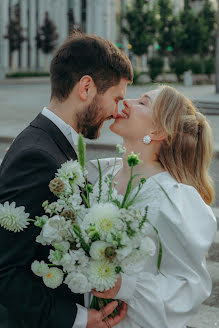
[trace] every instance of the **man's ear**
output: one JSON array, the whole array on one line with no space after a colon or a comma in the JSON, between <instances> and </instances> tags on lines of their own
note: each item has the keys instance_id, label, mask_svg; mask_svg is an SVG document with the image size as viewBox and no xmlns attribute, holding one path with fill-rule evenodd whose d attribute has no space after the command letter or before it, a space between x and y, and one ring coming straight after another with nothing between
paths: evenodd
<instances>
[{"instance_id":1,"label":"man's ear","mask_svg":"<svg viewBox=\"0 0 219 328\"><path fill-rule=\"evenodd\" d=\"M91 76L87 75L83 75L79 82L79 86L78 90L79 96L82 101L86 101L91 97L93 98L97 91L95 84Z\"/></svg>"},{"instance_id":2,"label":"man's ear","mask_svg":"<svg viewBox=\"0 0 219 328\"><path fill-rule=\"evenodd\" d=\"M161 141L167 138L168 134L163 130L159 129L155 130L154 130L150 132L151 139L155 141Z\"/></svg>"}]
</instances>

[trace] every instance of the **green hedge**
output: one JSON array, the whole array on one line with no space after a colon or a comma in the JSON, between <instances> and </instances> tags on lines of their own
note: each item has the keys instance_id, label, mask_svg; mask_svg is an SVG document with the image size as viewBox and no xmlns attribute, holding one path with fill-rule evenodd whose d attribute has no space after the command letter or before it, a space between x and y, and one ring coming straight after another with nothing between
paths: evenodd
<instances>
[{"instance_id":1,"label":"green hedge","mask_svg":"<svg viewBox=\"0 0 219 328\"><path fill-rule=\"evenodd\" d=\"M14 72L16 73L11 73L6 75L7 78L16 78L33 77L44 77L44 76L46 77L50 75L49 72Z\"/></svg>"}]
</instances>

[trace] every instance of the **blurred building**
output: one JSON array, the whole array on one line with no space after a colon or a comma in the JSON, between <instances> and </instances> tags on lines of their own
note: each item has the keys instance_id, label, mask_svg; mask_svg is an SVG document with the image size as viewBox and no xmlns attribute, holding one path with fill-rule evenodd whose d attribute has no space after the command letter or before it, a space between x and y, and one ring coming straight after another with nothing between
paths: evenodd
<instances>
[{"instance_id":1,"label":"blurred building","mask_svg":"<svg viewBox=\"0 0 219 328\"><path fill-rule=\"evenodd\" d=\"M0 0L0 80L7 73L17 71L48 71L48 64L54 52L45 55L42 50L37 47L36 37L40 27L44 24L46 13L52 21L56 29L58 36L56 43L56 48L63 42L74 29L79 29L84 32L89 33L94 33L112 41L132 56L132 61L135 66L135 59L132 55L127 41L121 31L122 17L127 7L133 4L135 0ZM19 48L12 52L9 47L9 41L5 37L8 33L8 23L15 18L18 21L22 36L26 39L21 44ZM176 12L182 9L186 0L173 0L174 7ZM204 0L192 0L192 7L197 11L202 7ZM146 67L146 58L144 55L143 60L143 71ZM156 0L148 0L152 3ZM215 3L217 0L210 0Z\"/></svg>"},{"instance_id":2,"label":"blurred building","mask_svg":"<svg viewBox=\"0 0 219 328\"><path fill-rule=\"evenodd\" d=\"M75 28L88 33L94 33L116 42L116 0L0 0L0 79L4 72L17 71L41 71L49 68L44 65L50 61L52 54L45 55L41 50L37 49L37 45L36 40L37 32L44 23L46 12L56 27L56 31L58 35L57 47L62 43ZM19 24L21 28L21 32L25 39L18 50L13 51L13 63L10 58L9 41L5 37L8 32L7 24L17 15L19 15Z\"/></svg>"}]
</instances>

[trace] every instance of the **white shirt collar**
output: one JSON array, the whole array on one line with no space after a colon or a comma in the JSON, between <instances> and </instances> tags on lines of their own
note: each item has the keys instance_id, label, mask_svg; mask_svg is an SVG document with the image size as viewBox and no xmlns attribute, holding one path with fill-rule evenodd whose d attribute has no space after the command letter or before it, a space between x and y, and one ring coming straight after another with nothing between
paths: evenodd
<instances>
[{"instance_id":1,"label":"white shirt collar","mask_svg":"<svg viewBox=\"0 0 219 328\"><path fill-rule=\"evenodd\" d=\"M76 146L77 148L78 144L78 140L79 136L77 132L68 124L65 122L58 116L51 111L46 107L44 107L42 111L42 115L46 116L49 119L57 126L67 139L73 147Z\"/></svg>"}]
</instances>

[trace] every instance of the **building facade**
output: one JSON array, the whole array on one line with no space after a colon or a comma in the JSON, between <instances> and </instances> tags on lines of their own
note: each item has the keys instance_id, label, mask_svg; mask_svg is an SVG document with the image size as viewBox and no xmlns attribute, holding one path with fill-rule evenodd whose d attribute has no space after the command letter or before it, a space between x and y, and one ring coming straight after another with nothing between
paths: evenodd
<instances>
[{"instance_id":1,"label":"building facade","mask_svg":"<svg viewBox=\"0 0 219 328\"><path fill-rule=\"evenodd\" d=\"M48 55L43 53L37 46L36 37L40 27L44 24L46 12L56 28L56 32L58 36L56 43L56 48L63 42L74 29L79 29L87 33L97 34L116 43L116 0L0 0L0 78L3 78L6 73L17 71L44 71L48 70L48 63L52 56L54 51ZM11 53L9 44L9 40L5 37L8 33L8 25L11 20L15 19L19 14L19 25L21 29L21 33L25 40L21 43L20 47Z\"/></svg>"}]
</instances>

